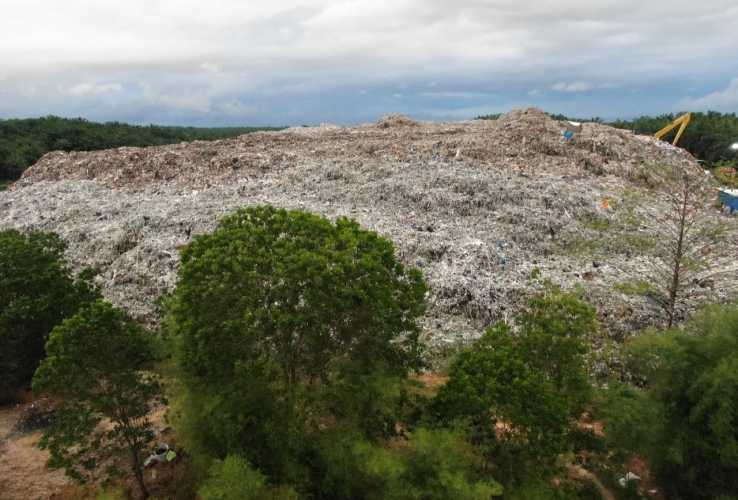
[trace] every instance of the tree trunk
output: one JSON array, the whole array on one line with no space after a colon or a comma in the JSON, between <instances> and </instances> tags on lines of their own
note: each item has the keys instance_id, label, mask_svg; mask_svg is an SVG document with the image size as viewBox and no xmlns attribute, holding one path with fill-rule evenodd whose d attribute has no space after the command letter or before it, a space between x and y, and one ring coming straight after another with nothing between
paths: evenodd
<instances>
[{"instance_id":1,"label":"tree trunk","mask_svg":"<svg viewBox=\"0 0 738 500\"><path fill-rule=\"evenodd\" d=\"M679 229L678 238L674 254L674 260L672 276L672 282L669 288L669 297L666 311L668 319L667 327L670 328L673 326L681 276L681 263L684 251L684 240L687 215L689 192L689 188L685 184L679 214Z\"/></svg>"},{"instance_id":2,"label":"tree trunk","mask_svg":"<svg viewBox=\"0 0 738 500\"><path fill-rule=\"evenodd\" d=\"M142 498L147 499L151 495L145 485L143 472L142 467L139 456L138 449L134 448L131 448L131 452L133 469L134 474L137 482L142 494Z\"/></svg>"}]
</instances>

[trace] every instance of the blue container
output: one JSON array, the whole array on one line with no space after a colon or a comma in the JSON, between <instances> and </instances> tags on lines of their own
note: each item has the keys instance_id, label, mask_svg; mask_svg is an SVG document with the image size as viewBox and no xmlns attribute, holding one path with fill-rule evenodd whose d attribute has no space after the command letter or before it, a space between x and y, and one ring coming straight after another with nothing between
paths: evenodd
<instances>
[{"instance_id":1,"label":"blue container","mask_svg":"<svg viewBox=\"0 0 738 500\"><path fill-rule=\"evenodd\" d=\"M719 191L718 197L721 203L729 208L731 214L738 209L738 196L733 195L724 191Z\"/></svg>"}]
</instances>

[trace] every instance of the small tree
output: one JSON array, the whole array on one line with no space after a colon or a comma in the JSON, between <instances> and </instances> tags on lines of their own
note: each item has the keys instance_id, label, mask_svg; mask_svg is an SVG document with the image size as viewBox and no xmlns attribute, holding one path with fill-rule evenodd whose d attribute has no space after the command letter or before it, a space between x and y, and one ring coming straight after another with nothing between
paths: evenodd
<instances>
[{"instance_id":1,"label":"small tree","mask_svg":"<svg viewBox=\"0 0 738 500\"><path fill-rule=\"evenodd\" d=\"M518 341L520 352L530 367L543 374L558 392L566 397L569 416L577 419L591 395L591 385L586 363L586 356L589 351L589 346L599 332L600 328L595 307L582 300L580 291L565 293L557 286L548 283L543 292L533 297L519 316L520 330Z\"/></svg>"},{"instance_id":2,"label":"small tree","mask_svg":"<svg viewBox=\"0 0 738 500\"><path fill-rule=\"evenodd\" d=\"M420 427L414 430L402 446L387 447L372 443L350 433L343 433L326 439L319 451L319 458L322 464L320 491L315 493L315 497L339 500L446 500L490 500L503 494L503 487L487 474L481 473L479 466L480 458L473 447L466 441L461 433L442 429L428 429Z\"/></svg>"},{"instance_id":3,"label":"small tree","mask_svg":"<svg viewBox=\"0 0 738 500\"><path fill-rule=\"evenodd\" d=\"M314 430L339 416L330 411L330 386L345 394L341 388L382 371L387 376L403 377L419 360L418 327L415 320L424 312L425 285L418 270L407 270L395 259L393 244L372 232L361 229L356 222L340 217L335 224L322 217L301 212L281 210L266 206L240 210L223 220L213 234L200 236L183 249L179 283L168 305L168 327L178 340L178 361L184 375L186 394L183 416L192 437L209 453L219 457L234 453L245 455L253 464L275 479L285 482L297 474L291 465L309 428ZM366 384L362 393L363 402L379 399L366 396L373 384ZM368 428L378 429L383 426L365 422ZM384 419L383 411L368 411Z\"/></svg>"},{"instance_id":4,"label":"small tree","mask_svg":"<svg viewBox=\"0 0 738 500\"><path fill-rule=\"evenodd\" d=\"M144 371L154 358L152 344L146 333L120 310L105 302L98 301L82 309L53 330L46 345L47 357L40 365L33 379L33 391L47 393L62 400L57 419L45 433L39 446L50 451L49 465L54 468L63 468L70 477L83 481L103 465L110 476L120 473L120 462L127 455L132 471L145 498L149 495L143 479L142 454L154 436L148 415L156 402L162 401L160 384L154 376Z\"/></svg>"},{"instance_id":5,"label":"small tree","mask_svg":"<svg viewBox=\"0 0 738 500\"><path fill-rule=\"evenodd\" d=\"M208 472L208 477L198 492L201 500L297 500L298 496L291 488L285 487L270 488L265 476L251 467L247 460L237 455L229 455L223 460L218 460L211 466Z\"/></svg>"},{"instance_id":6,"label":"small tree","mask_svg":"<svg viewBox=\"0 0 738 500\"><path fill-rule=\"evenodd\" d=\"M646 294L657 303L663 312L664 323L668 329L685 316L685 310L690 302L710 300L712 290L735 291L735 278L738 268L733 260L732 252L720 252L720 243L724 241L728 226L720 220L720 214L714 206L716 195L715 185L701 171L687 170L681 167L655 165L649 168L650 183L660 191L666 202L666 210L661 213L650 213L649 220L658 236L654 241L655 246L650 259L650 270L644 277L649 286Z\"/></svg>"},{"instance_id":7,"label":"small tree","mask_svg":"<svg viewBox=\"0 0 738 500\"><path fill-rule=\"evenodd\" d=\"M585 365L586 339L598 330L594 308L580 300L575 294L563 293L556 287L549 287L544 293L533 298L518 319L520 326L516 335L502 322L491 329L469 349L460 353L451 366L448 383L443 386L432 403L432 409L438 419L447 424L455 420L466 420L471 423L472 441L485 449L485 456L498 467L504 467L508 480L532 470L529 466L547 462L566 449L569 424L578 417L589 396L590 387Z\"/></svg>"},{"instance_id":8,"label":"small tree","mask_svg":"<svg viewBox=\"0 0 738 500\"><path fill-rule=\"evenodd\" d=\"M451 368L449 381L440 390L432 404L433 412L442 423L449 425L456 421L466 421L470 426L470 440L482 449L487 460L501 469L507 481L529 471L529 465L547 461L565 449L568 418L566 395L557 392L544 375L529 366L506 325L499 324L487 332L472 348L459 354Z\"/></svg>"},{"instance_id":9,"label":"small tree","mask_svg":"<svg viewBox=\"0 0 738 500\"><path fill-rule=\"evenodd\" d=\"M75 279L63 261L64 243L54 234L38 232L24 234L14 230L0 231L0 401L10 398L14 390L30 382L34 372L44 354L44 344L51 330L64 319L74 314L82 305L95 299L99 294L83 279Z\"/></svg>"},{"instance_id":10,"label":"small tree","mask_svg":"<svg viewBox=\"0 0 738 500\"><path fill-rule=\"evenodd\" d=\"M608 403L605 407L606 434L617 438L614 444L627 450L637 452L649 458L653 470L662 481L669 498L711 499L716 498L734 498L738 487L738 310L735 306L725 307L712 306L703 311L682 329L651 333L637 337L629 345L630 369L647 382L645 390L620 387L609 393Z\"/></svg>"}]
</instances>

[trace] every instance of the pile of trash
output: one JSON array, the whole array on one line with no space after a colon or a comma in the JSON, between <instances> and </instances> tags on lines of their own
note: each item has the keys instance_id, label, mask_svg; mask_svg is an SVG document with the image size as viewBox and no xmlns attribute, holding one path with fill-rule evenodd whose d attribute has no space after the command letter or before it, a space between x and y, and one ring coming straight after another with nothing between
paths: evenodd
<instances>
[{"instance_id":1,"label":"pile of trash","mask_svg":"<svg viewBox=\"0 0 738 500\"><path fill-rule=\"evenodd\" d=\"M367 125L350 128L333 126L301 127L278 132L260 132L226 140L144 148L124 148L102 151L47 154L7 191L0 193L0 228L35 229L58 232L68 244L67 256L76 269L92 266L105 296L151 326L158 323L157 299L175 285L180 248L198 234L211 231L222 217L240 206L266 204L311 211L332 218L347 216L391 239L401 260L421 270L430 285L429 308L423 323L426 340L439 352L477 336L494 321L512 318L524 300L548 279L567 288L582 285L599 310L608 335L618 339L652 323L656 306L646 299L617 292L615 284L642 275L646 257L626 248L603 252L592 248L592 221L612 221L618 216L604 200L620 201L637 193L657 208L666 202L638 182L647 166L667 163L704 176L697 162L687 152L653 139L596 123L585 123L569 138L564 137L567 126L536 109L509 112L498 120L449 123L426 123L395 115ZM661 229L647 220L639 230L653 235Z\"/></svg>"}]
</instances>

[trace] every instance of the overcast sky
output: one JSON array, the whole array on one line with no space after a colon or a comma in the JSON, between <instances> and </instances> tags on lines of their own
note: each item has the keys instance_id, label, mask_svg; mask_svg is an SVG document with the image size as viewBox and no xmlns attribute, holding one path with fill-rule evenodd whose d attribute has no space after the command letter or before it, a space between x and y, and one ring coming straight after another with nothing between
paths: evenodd
<instances>
[{"instance_id":1,"label":"overcast sky","mask_svg":"<svg viewBox=\"0 0 738 500\"><path fill-rule=\"evenodd\" d=\"M388 112L403 112L420 119L455 120L532 105L575 116L629 117L646 113L712 109L738 113L738 0L350 0L0 0L0 117L26 117L52 114L137 123L212 125L351 123L371 121Z\"/></svg>"}]
</instances>

